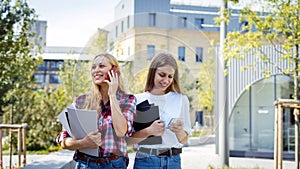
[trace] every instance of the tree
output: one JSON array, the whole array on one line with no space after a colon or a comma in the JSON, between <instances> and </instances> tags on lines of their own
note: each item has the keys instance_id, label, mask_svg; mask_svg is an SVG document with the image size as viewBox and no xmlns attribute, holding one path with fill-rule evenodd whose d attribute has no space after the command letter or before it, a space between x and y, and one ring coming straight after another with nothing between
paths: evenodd
<instances>
[{"instance_id":1,"label":"tree","mask_svg":"<svg viewBox=\"0 0 300 169\"><path fill-rule=\"evenodd\" d=\"M144 69L138 73L134 78L134 79L130 81L129 79L128 82L131 82L129 86L129 93L140 93L144 92L145 88L146 81L147 77L148 70L146 69Z\"/></svg>"},{"instance_id":2,"label":"tree","mask_svg":"<svg viewBox=\"0 0 300 169\"><path fill-rule=\"evenodd\" d=\"M32 93L32 98L27 98L33 101L32 102L31 106L25 106L27 110L27 113L23 115L20 121L28 123L29 129L27 132L27 149L32 150L44 149L48 149L52 146L57 146L55 139L57 135L61 130L61 126L56 116L68 105L66 101L68 96L61 86L60 86L55 89L46 88L44 89L39 89Z\"/></svg>"},{"instance_id":3,"label":"tree","mask_svg":"<svg viewBox=\"0 0 300 169\"><path fill-rule=\"evenodd\" d=\"M198 94L199 108L200 109L204 110L209 113L210 116L213 117L214 105L214 89L215 85L214 76L215 75L214 68L214 60L211 56L210 58L207 58L200 68L202 69L198 74L198 78L196 84L196 89ZM211 118L210 124L212 124L211 128L211 132L215 131L214 130L214 125L213 118Z\"/></svg>"},{"instance_id":4,"label":"tree","mask_svg":"<svg viewBox=\"0 0 300 169\"><path fill-rule=\"evenodd\" d=\"M197 98L197 92L195 86L195 80L194 75L193 77L191 71L188 66L188 65L183 62L176 62L178 63L179 77L179 81L181 88L182 92L188 97L190 104L190 112L191 122L194 122L195 120L195 114L196 110L200 107L197 106L199 102L199 101Z\"/></svg>"},{"instance_id":5,"label":"tree","mask_svg":"<svg viewBox=\"0 0 300 169\"><path fill-rule=\"evenodd\" d=\"M100 29L99 28L89 40L86 46L88 55L89 54L92 54L94 56L100 53L107 51L107 36L108 32L104 30Z\"/></svg>"},{"instance_id":6,"label":"tree","mask_svg":"<svg viewBox=\"0 0 300 169\"><path fill-rule=\"evenodd\" d=\"M300 3L296 0L264 0L264 9L268 12L259 12L251 10L251 6L247 6L241 11L240 22L246 21L242 31L228 32L224 52L225 59L227 62L227 66L230 66L230 59L246 59L246 54L250 51L260 59L257 60L266 64L272 65L284 74L293 77L294 81L294 92L293 97L295 98L299 97L299 57L300 31ZM281 69L277 63L273 63L268 55L262 50L260 48L269 45L273 45L275 50L279 55L279 60L284 60L293 65L286 69L282 68ZM270 75L270 71L266 69L264 70L264 75L267 79ZM254 64L242 67L242 70L255 67ZM257 49L259 50L252 50Z\"/></svg>"},{"instance_id":7,"label":"tree","mask_svg":"<svg viewBox=\"0 0 300 169\"><path fill-rule=\"evenodd\" d=\"M36 19L35 11L29 7L26 1L20 0L13 1L11 0L2 0L0 3L0 28L0 77L0 112L3 113L8 105L12 105L6 111L14 112L18 114L22 114L24 109L22 106L25 95L30 93L32 85L34 81L33 76L35 70L40 60L34 56L34 45L31 41L31 39L34 35L34 33L30 31ZM14 116L11 115L10 123L12 123L19 117L18 115Z\"/></svg>"},{"instance_id":8,"label":"tree","mask_svg":"<svg viewBox=\"0 0 300 169\"><path fill-rule=\"evenodd\" d=\"M59 73L59 77L61 81L61 86L64 90L66 92L62 94L64 94L66 98L65 102L66 106L72 103L76 97L83 94L88 92L90 88L92 83L90 75L90 71L91 65L88 61L69 60L65 60L64 63L64 67L61 68Z\"/></svg>"},{"instance_id":9,"label":"tree","mask_svg":"<svg viewBox=\"0 0 300 169\"><path fill-rule=\"evenodd\" d=\"M38 64L41 62L41 58L36 57L39 50L38 46L35 46L33 39L34 39L35 33L31 31L36 19L35 11L29 7L26 1L22 0L2 0L0 3L0 77L0 115L4 115L1 123L24 123L28 122L22 120L32 111L28 108L34 107L34 97L33 92L34 84L34 80L33 76ZM13 135L10 134L10 143L14 142ZM10 152L12 152L12 143L10 147Z\"/></svg>"}]
</instances>

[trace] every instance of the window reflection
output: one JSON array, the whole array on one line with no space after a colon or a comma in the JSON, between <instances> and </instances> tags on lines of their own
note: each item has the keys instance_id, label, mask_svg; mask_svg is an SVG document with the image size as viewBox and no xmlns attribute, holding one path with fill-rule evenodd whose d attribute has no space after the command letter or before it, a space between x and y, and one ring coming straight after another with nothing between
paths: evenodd
<instances>
[{"instance_id":1,"label":"window reflection","mask_svg":"<svg viewBox=\"0 0 300 169\"><path fill-rule=\"evenodd\" d=\"M292 79L287 76L281 75L277 75L267 79L262 79L253 84L252 85L249 90L245 90L237 101L232 110L229 123L230 147L231 155L243 153L246 156L252 153L266 153L262 157L268 153L271 158L274 150L274 114L275 108L273 104L276 98L290 98L290 94L292 93ZM291 114L292 110L286 109L288 110L284 110L284 151L289 152L294 152L293 139L293 135L294 131L290 128L293 128L293 117Z\"/></svg>"}]
</instances>

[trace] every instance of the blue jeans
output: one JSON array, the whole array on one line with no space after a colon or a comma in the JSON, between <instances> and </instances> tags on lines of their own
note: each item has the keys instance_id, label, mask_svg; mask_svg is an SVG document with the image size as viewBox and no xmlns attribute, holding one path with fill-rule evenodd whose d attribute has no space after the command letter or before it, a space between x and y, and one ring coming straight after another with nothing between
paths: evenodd
<instances>
[{"instance_id":1,"label":"blue jeans","mask_svg":"<svg viewBox=\"0 0 300 169\"><path fill-rule=\"evenodd\" d=\"M87 161L77 160L75 169L126 169L127 167L126 162L126 158L124 157L120 157L120 158L113 160L102 163L89 162L87 159Z\"/></svg>"},{"instance_id":2,"label":"blue jeans","mask_svg":"<svg viewBox=\"0 0 300 169\"><path fill-rule=\"evenodd\" d=\"M181 158L179 153L178 155L164 156L160 157L155 155L150 155L146 153L138 151L136 154L134 164L134 169L181 169Z\"/></svg>"}]
</instances>

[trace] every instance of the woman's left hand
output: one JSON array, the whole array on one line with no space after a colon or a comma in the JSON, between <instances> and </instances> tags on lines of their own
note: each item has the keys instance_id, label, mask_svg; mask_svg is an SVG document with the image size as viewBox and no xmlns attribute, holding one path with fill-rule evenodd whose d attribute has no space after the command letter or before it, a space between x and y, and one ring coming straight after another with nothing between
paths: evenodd
<instances>
[{"instance_id":1,"label":"woman's left hand","mask_svg":"<svg viewBox=\"0 0 300 169\"><path fill-rule=\"evenodd\" d=\"M168 126L168 130L169 129L176 134L177 140L178 138L179 143L184 144L187 142L188 135L183 128L183 122L184 121L180 120L176 122L171 124L172 125Z\"/></svg>"},{"instance_id":2,"label":"woman's left hand","mask_svg":"<svg viewBox=\"0 0 300 169\"><path fill-rule=\"evenodd\" d=\"M118 75L119 74L113 71L109 71L108 74L109 78L110 76L110 82L109 80L105 80L106 83L108 83L109 87L108 91L108 95L115 95L117 91L119 83L118 79L119 79Z\"/></svg>"},{"instance_id":3,"label":"woman's left hand","mask_svg":"<svg viewBox=\"0 0 300 169\"><path fill-rule=\"evenodd\" d=\"M181 120L179 120L173 123L168 126L168 130L169 128L172 132L177 133L181 132L183 129L183 121Z\"/></svg>"}]
</instances>

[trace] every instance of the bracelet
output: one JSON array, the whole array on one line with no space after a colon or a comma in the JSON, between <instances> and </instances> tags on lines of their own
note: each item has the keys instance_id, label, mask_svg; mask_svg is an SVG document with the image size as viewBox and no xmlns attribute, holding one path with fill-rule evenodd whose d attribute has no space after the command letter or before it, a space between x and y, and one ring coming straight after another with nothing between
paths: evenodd
<instances>
[{"instance_id":1,"label":"bracelet","mask_svg":"<svg viewBox=\"0 0 300 169\"><path fill-rule=\"evenodd\" d=\"M182 139L178 142L180 143L188 137L189 136L185 131L186 136Z\"/></svg>"}]
</instances>

